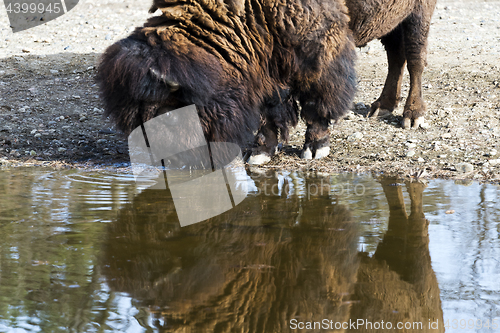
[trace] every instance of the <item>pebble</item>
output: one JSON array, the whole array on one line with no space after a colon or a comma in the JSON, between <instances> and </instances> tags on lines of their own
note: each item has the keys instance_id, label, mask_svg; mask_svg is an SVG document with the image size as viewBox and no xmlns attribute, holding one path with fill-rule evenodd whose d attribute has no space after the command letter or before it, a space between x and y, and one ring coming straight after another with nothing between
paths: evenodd
<instances>
[{"instance_id":1,"label":"pebble","mask_svg":"<svg viewBox=\"0 0 500 333\"><path fill-rule=\"evenodd\" d=\"M37 154L35 150L32 150L29 152L30 156L36 156Z\"/></svg>"},{"instance_id":2,"label":"pebble","mask_svg":"<svg viewBox=\"0 0 500 333\"><path fill-rule=\"evenodd\" d=\"M420 124L420 127L425 130L429 129L430 127L431 126L427 123L424 123Z\"/></svg>"},{"instance_id":3,"label":"pebble","mask_svg":"<svg viewBox=\"0 0 500 333\"><path fill-rule=\"evenodd\" d=\"M420 157L419 157L417 161L420 163L421 163L425 162L424 158Z\"/></svg>"},{"instance_id":4,"label":"pebble","mask_svg":"<svg viewBox=\"0 0 500 333\"><path fill-rule=\"evenodd\" d=\"M354 133L347 138L348 143L349 142L352 142L357 141L363 138L363 134L360 132L356 132Z\"/></svg>"},{"instance_id":5,"label":"pebble","mask_svg":"<svg viewBox=\"0 0 500 333\"><path fill-rule=\"evenodd\" d=\"M98 144L106 143L108 141L105 139L100 139L95 142Z\"/></svg>"},{"instance_id":6,"label":"pebble","mask_svg":"<svg viewBox=\"0 0 500 333\"><path fill-rule=\"evenodd\" d=\"M65 152L66 150L66 148L60 147L59 149L58 147L58 152Z\"/></svg>"},{"instance_id":7,"label":"pebble","mask_svg":"<svg viewBox=\"0 0 500 333\"><path fill-rule=\"evenodd\" d=\"M52 74L57 74L60 72L58 70L52 69L48 71Z\"/></svg>"},{"instance_id":8,"label":"pebble","mask_svg":"<svg viewBox=\"0 0 500 333\"><path fill-rule=\"evenodd\" d=\"M453 210L448 210L444 213L449 214L453 214L456 212Z\"/></svg>"},{"instance_id":9,"label":"pebble","mask_svg":"<svg viewBox=\"0 0 500 333\"><path fill-rule=\"evenodd\" d=\"M356 117L354 113L352 112L348 112L344 118L344 119L349 120L354 120Z\"/></svg>"},{"instance_id":10,"label":"pebble","mask_svg":"<svg viewBox=\"0 0 500 333\"><path fill-rule=\"evenodd\" d=\"M492 149L488 154L488 156L496 156L498 152L496 151L498 150Z\"/></svg>"},{"instance_id":11,"label":"pebble","mask_svg":"<svg viewBox=\"0 0 500 333\"><path fill-rule=\"evenodd\" d=\"M440 158L445 158L448 156L445 154L441 154L436 157Z\"/></svg>"},{"instance_id":12,"label":"pebble","mask_svg":"<svg viewBox=\"0 0 500 333\"><path fill-rule=\"evenodd\" d=\"M82 116L79 120L81 122L85 121L87 118L86 116Z\"/></svg>"},{"instance_id":13,"label":"pebble","mask_svg":"<svg viewBox=\"0 0 500 333\"><path fill-rule=\"evenodd\" d=\"M415 151L414 150L410 150L406 153L406 157L413 157L415 155Z\"/></svg>"},{"instance_id":14,"label":"pebble","mask_svg":"<svg viewBox=\"0 0 500 333\"><path fill-rule=\"evenodd\" d=\"M474 170L474 166L472 164L468 163L458 163L455 167L459 173L468 173L473 171Z\"/></svg>"},{"instance_id":15,"label":"pebble","mask_svg":"<svg viewBox=\"0 0 500 333\"><path fill-rule=\"evenodd\" d=\"M500 159L492 159L488 161L488 163L491 167L492 166L500 165Z\"/></svg>"},{"instance_id":16,"label":"pebble","mask_svg":"<svg viewBox=\"0 0 500 333\"><path fill-rule=\"evenodd\" d=\"M105 40L111 40L112 38L113 37L109 34L108 33L105 37Z\"/></svg>"},{"instance_id":17,"label":"pebble","mask_svg":"<svg viewBox=\"0 0 500 333\"><path fill-rule=\"evenodd\" d=\"M441 138L445 139L450 138L452 137L451 133L445 133L441 135Z\"/></svg>"},{"instance_id":18,"label":"pebble","mask_svg":"<svg viewBox=\"0 0 500 333\"><path fill-rule=\"evenodd\" d=\"M360 102L355 104L355 109L359 111L360 110L365 110L369 107L364 103Z\"/></svg>"},{"instance_id":19,"label":"pebble","mask_svg":"<svg viewBox=\"0 0 500 333\"><path fill-rule=\"evenodd\" d=\"M36 138L42 137L41 136L41 134L39 133L37 133L33 136Z\"/></svg>"},{"instance_id":20,"label":"pebble","mask_svg":"<svg viewBox=\"0 0 500 333\"><path fill-rule=\"evenodd\" d=\"M16 150L15 149L10 151L10 155L13 155L15 157L19 157L20 155L20 153Z\"/></svg>"},{"instance_id":21,"label":"pebble","mask_svg":"<svg viewBox=\"0 0 500 333\"><path fill-rule=\"evenodd\" d=\"M35 129L31 131L30 134L32 135L36 133L38 131Z\"/></svg>"}]
</instances>

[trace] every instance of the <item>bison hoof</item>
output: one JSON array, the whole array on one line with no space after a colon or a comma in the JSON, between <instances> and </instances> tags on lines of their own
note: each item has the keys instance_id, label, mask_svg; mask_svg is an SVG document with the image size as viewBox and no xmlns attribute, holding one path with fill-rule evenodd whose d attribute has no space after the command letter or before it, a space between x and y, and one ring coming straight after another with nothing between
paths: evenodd
<instances>
[{"instance_id":1,"label":"bison hoof","mask_svg":"<svg viewBox=\"0 0 500 333\"><path fill-rule=\"evenodd\" d=\"M313 156L312 152L310 148L306 148L305 151L304 149L301 155L301 158L306 160L310 160L314 157Z\"/></svg>"},{"instance_id":2,"label":"bison hoof","mask_svg":"<svg viewBox=\"0 0 500 333\"><path fill-rule=\"evenodd\" d=\"M405 129L410 129L408 128L417 129L420 127L424 127L425 119L424 117L418 117L413 120L413 126L412 124L412 120L409 118L403 118L402 127Z\"/></svg>"},{"instance_id":3,"label":"bison hoof","mask_svg":"<svg viewBox=\"0 0 500 333\"><path fill-rule=\"evenodd\" d=\"M264 153L259 153L261 154L251 155L250 157L247 161L248 164L253 165L262 165L268 163L271 159L271 158L268 154Z\"/></svg>"},{"instance_id":4,"label":"bison hoof","mask_svg":"<svg viewBox=\"0 0 500 333\"><path fill-rule=\"evenodd\" d=\"M315 159L320 159L325 157L329 155L330 151L330 147L326 146L327 147L323 147L316 150Z\"/></svg>"},{"instance_id":5,"label":"bison hoof","mask_svg":"<svg viewBox=\"0 0 500 333\"><path fill-rule=\"evenodd\" d=\"M314 159L320 159L325 157L329 155L330 149L331 148L327 146L325 147L324 147L317 149L314 155ZM301 158L306 160L310 160L313 159L313 153L311 149L312 148L307 147L309 148L304 149L301 155Z\"/></svg>"}]
</instances>

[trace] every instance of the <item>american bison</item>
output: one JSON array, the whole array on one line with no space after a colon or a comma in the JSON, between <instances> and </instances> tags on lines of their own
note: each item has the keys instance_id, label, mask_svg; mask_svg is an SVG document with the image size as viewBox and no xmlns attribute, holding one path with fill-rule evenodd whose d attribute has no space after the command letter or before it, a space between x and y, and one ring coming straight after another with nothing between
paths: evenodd
<instances>
[{"instance_id":1,"label":"american bison","mask_svg":"<svg viewBox=\"0 0 500 333\"><path fill-rule=\"evenodd\" d=\"M349 27L348 9L341 0L292 0L285 2L277 0L228 0L224 1L202 0L155 0L150 12L161 10L161 15L150 18L144 26L135 30L130 36L109 47L101 59L98 76L107 115L112 117L120 130L126 133L160 113L195 103L208 141L226 141L244 144L254 140L255 132L260 145L256 154L267 159L273 154L278 141L278 132L286 139L289 127L297 124L300 104L302 118L307 122L305 149L311 153L328 146L329 137L328 128L330 121L341 118L352 102L356 84L354 67L355 47Z\"/></svg>"},{"instance_id":2,"label":"american bison","mask_svg":"<svg viewBox=\"0 0 500 333\"><path fill-rule=\"evenodd\" d=\"M304 158L321 158L329 154L329 123L343 116L351 103L355 92L354 43L361 45L375 38L381 38L389 54L389 75L382 95L372 108L372 115L376 115L379 109L393 110L399 97L402 67L407 60L412 80L412 87L405 111L405 125L414 118L414 125L418 125L425 109L420 93L420 79L425 57L425 42L434 1L399 1L397 5L388 1L290 0L286 2L275 0L227 0L223 1L203 0L155 0L149 12L161 11L161 15L150 18L143 27L137 29L128 37L109 47L104 54L99 65L98 79L107 115L113 118L121 132L128 133L156 115L191 104L196 105L207 141L226 141L244 144L254 141L256 146L249 162L259 164L268 161L276 149L279 133L286 141L289 127L297 124L299 113L307 125L303 154Z\"/></svg>"}]
</instances>

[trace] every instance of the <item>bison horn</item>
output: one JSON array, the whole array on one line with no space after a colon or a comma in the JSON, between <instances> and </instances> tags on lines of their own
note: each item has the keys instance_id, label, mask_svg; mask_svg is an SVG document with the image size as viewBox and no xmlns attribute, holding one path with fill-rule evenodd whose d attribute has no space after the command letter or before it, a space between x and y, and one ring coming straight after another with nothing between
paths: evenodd
<instances>
[{"instance_id":1,"label":"bison horn","mask_svg":"<svg viewBox=\"0 0 500 333\"><path fill-rule=\"evenodd\" d=\"M171 92L173 92L179 89L180 85L177 82L169 80L168 79L166 75L162 73L156 68L153 67L149 69L149 71L153 77L166 84L169 86Z\"/></svg>"}]
</instances>

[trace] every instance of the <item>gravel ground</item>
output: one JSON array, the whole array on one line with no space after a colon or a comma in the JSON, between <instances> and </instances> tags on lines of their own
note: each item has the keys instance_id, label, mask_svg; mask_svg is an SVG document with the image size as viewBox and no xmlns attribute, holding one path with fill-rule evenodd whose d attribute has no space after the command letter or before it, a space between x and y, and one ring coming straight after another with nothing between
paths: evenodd
<instances>
[{"instance_id":1,"label":"gravel ground","mask_svg":"<svg viewBox=\"0 0 500 333\"><path fill-rule=\"evenodd\" d=\"M301 124L292 132L291 139L266 167L297 168L327 172L349 171L382 173L418 177L439 177L485 181L500 183L500 1L454 1L440 0L434 15L429 42L428 66L424 74L424 97L428 103L427 129L404 130L399 126L404 100L392 116L384 119L368 120L364 117L370 105L381 93L386 73L386 60L382 45L376 40L358 51L358 91L353 109L344 120L332 126L332 150L330 156L320 161L303 161L297 157L305 129ZM104 49L112 43L128 35L132 29L145 21L150 2L134 0L120 1L81 0L76 7L65 15L44 25L14 34L10 30L6 11L0 8L0 165L16 165L115 166L128 163L128 151L125 138L114 130L112 124L102 117L103 110L94 80L96 63ZM403 97L408 91L408 77L404 78Z\"/></svg>"}]
</instances>

